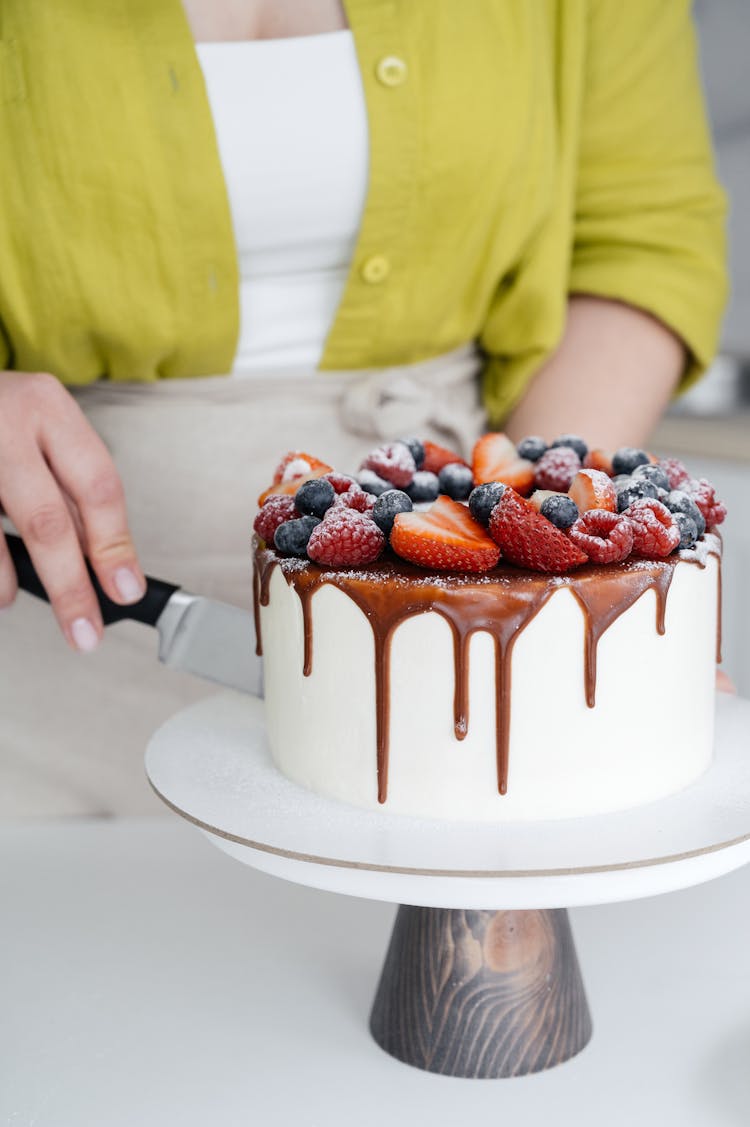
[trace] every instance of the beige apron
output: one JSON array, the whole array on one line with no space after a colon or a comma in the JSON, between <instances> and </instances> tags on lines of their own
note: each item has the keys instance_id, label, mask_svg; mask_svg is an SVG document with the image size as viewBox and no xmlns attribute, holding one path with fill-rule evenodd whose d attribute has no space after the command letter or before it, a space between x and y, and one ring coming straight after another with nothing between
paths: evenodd
<instances>
[{"instance_id":1,"label":"beige apron","mask_svg":"<svg viewBox=\"0 0 750 1127\"><path fill-rule=\"evenodd\" d=\"M240 376L127 385L103 383L74 391L76 399L108 446L124 482L132 531L144 570L194 591L247 607L252 603L250 539L257 495L268 483L279 457L289 449L303 449L345 471L355 471L365 453L380 440L416 433L466 452L484 423L478 392L478 356L469 345L446 356L404 368L375 372L285 374L263 379ZM50 607L22 594L11 609L0 612L0 817L143 813L162 809L146 783L141 759L150 734L170 715L192 701L217 691L214 685L165 668L156 660L157 632L130 622L108 627L103 644L92 656L72 653L59 635Z\"/></svg>"}]
</instances>

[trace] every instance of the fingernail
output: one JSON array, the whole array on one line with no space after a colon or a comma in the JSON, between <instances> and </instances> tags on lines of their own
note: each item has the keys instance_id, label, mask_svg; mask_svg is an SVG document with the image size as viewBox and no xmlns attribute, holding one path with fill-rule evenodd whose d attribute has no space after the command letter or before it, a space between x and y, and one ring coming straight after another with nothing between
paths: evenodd
<instances>
[{"instance_id":1,"label":"fingernail","mask_svg":"<svg viewBox=\"0 0 750 1127\"><path fill-rule=\"evenodd\" d=\"M90 621L84 618L77 618L71 625L70 630L72 638L77 649L81 652L85 653L94 651L97 647L99 643L99 639L96 630Z\"/></svg>"},{"instance_id":2,"label":"fingernail","mask_svg":"<svg viewBox=\"0 0 750 1127\"><path fill-rule=\"evenodd\" d=\"M114 574L114 582L120 596L125 601L129 603L139 601L143 596L145 592L144 585L134 572L126 568L118 568Z\"/></svg>"}]
</instances>

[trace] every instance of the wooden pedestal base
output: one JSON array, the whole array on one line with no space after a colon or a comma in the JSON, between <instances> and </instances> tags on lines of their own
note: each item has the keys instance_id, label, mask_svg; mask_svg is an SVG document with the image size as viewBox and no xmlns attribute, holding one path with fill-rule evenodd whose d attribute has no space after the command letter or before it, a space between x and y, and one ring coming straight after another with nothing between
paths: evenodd
<instances>
[{"instance_id":1,"label":"wooden pedestal base","mask_svg":"<svg viewBox=\"0 0 750 1127\"><path fill-rule=\"evenodd\" d=\"M495 1078L523 1075L547 1069L572 1057L589 1042L592 1026L566 910L474 911L400 906L369 1022L373 1037L385 1051L404 1062L429 1071L458 1077Z\"/></svg>"}]
</instances>

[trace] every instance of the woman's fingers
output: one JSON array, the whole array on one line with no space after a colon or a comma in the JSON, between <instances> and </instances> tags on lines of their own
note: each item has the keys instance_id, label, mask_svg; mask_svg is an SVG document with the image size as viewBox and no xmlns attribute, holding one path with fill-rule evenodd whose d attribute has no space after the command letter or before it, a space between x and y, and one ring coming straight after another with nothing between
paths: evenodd
<instances>
[{"instance_id":1,"label":"woman's fingers","mask_svg":"<svg viewBox=\"0 0 750 1127\"><path fill-rule=\"evenodd\" d=\"M718 691L720 691L735 694L737 690L735 685L729 677L724 671L717 669L716 678L716 687Z\"/></svg>"}]
</instances>

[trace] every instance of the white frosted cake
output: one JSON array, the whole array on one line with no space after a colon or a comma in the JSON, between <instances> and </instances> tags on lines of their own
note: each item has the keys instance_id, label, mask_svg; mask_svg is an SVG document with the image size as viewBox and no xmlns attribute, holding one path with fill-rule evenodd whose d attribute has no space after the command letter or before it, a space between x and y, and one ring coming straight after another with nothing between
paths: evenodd
<instances>
[{"instance_id":1,"label":"white frosted cake","mask_svg":"<svg viewBox=\"0 0 750 1127\"><path fill-rule=\"evenodd\" d=\"M423 817L491 821L559 818L604 813L655 800L688 786L709 766L712 754L715 669L720 596L720 539L704 528L678 493L700 503L716 523L724 514L712 491L665 462L670 488L663 502L635 485L659 474L614 474L575 465L567 489L534 490L534 482L549 485L541 457L523 460L521 443L506 474L532 495L529 501L502 479L504 464L466 471L412 470L436 476L441 495L426 511L418 495L429 483L420 480L411 512L398 486L380 491L367 464L357 483L316 464L313 488L291 490L307 479L304 464L279 482L256 523L255 586L259 647L263 652L268 732L274 762L286 777L320 794L363 807ZM691 511L692 525L660 513ZM576 521L565 523L572 511L567 498L578 498ZM333 484L333 502L320 477Z\"/></svg>"}]
</instances>

